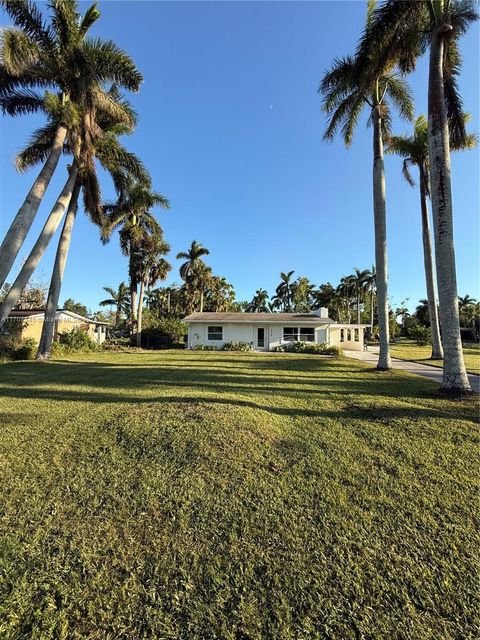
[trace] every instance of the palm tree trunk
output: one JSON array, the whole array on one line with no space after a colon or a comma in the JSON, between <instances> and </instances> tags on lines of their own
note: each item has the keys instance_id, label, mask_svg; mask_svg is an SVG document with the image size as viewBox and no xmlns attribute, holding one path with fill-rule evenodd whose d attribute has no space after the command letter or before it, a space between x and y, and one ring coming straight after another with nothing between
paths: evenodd
<instances>
[{"instance_id":1,"label":"palm tree trunk","mask_svg":"<svg viewBox=\"0 0 480 640\"><path fill-rule=\"evenodd\" d=\"M204 300L204 294L203 289L200 289L200 312L203 312Z\"/></svg>"},{"instance_id":2,"label":"palm tree trunk","mask_svg":"<svg viewBox=\"0 0 480 640\"><path fill-rule=\"evenodd\" d=\"M35 244L15 281L0 307L0 327L2 326L13 308L20 298L22 292L39 263L45 252L51 239L55 233L66 209L71 199L78 173L78 168L74 165L70 171L69 176L62 191L57 200Z\"/></svg>"},{"instance_id":3,"label":"palm tree trunk","mask_svg":"<svg viewBox=\"0 0 480 640\"><path fill-rule=\"evenodd\" d=\"M370 329L370 333L371 337L373 334L374 314L374 293L373 286L370 295L370 306L371 304L370 313L370 325L371 325Z\"/></svg>"},{"instance_id":4,"label":"palm tree trunk","mask_svg":"<svg viewBox=\"0 0 480 640\"><path fill-rule=\"evenodd\" d=\"M115 328L118 328L120 321L120 307L121 307L120 303L118 303L116 308L115 321Z\"/></svg>"},{"instance_id":5,"label":"palm tree trunk","mask_svg":"<svg viewBox=\"0 0 480 640\"><path fill-rule=\"evenodd\" d=\"M38 350L36 355L36 359L45 359L49 358L54 337L55 321L66 262L71 241L73 227L77 211L78 196L80 191L80 182L77 178L59 241L48 295L43 326Z\"/></svg>"},{"instance_id":6,"label":"palm tree trunk","mask_svg":"<svg viewBox=\"0 0 480 640\"><path fill-rule=\"evenodd\" d=\"M388 370L391 366L389 343L388 285L387 260L386 217L385 173L384 168L383 143L381 129L381 119L377 106L372 113L374 134L373 149L374 156L373 165L373 190L374 212L375 248L377 300L379 335L379 358L376 369L383 370Z\"/></svg>"},{"instance_id":7,"label":"palm tree trunk","mask_svg":"<svg viewBox=\"0 0 480 640\"><path fill-rule=\"evenodd\" d=\"M10 271L36 215L44 195L57 166L62 150L67 131L65 127L61 126L57 129L49 155L33 184L24 202L17 213L7 232L0 248L0 288L2 287Z\"/></svg>"},{"instance_id":8,"label":"palm tree trunk","mask_svg":"<svg viewBox=\"0 0 480 640\"><path fill-rule=\"evenodd\" d=\"M436 286L434 274L432 246L427 198L424 169L420 166L420 195L421 199L422 231L427 297L432 339L432 352L431 359L443 359L443 354L436 296Z\"/></svg>"},{"instance_id":9,"label":"palm tree trunk","mask_svg":"<svg viewBox=\"0 0 480 640\"><path fill-rule=\"evenodd\" d=\"M461 393L471 391L464 363L460 330L453 230L453 212L451 190L449 137L444 91L443 65L445 26L442 31L438 30L433 36L430 51L428 106L428 124L432 206L435 240L435 254L444 355L444 361L442 390L451 393Z\"/></svg>"},{"instance_id":10,"label":"palm tree trunk","mask_svg":"<svg viewBox=\"0 0 480 640\"><path fill-rule=\"evenodd\" d=\"M140 289L138 303L137 327L136 330L136 346L141 348L141 339L142 323L143 311L144 289L145 285L143 279L140 284Z\"/></svg>"},{"instance_id":11,"label":"palm tree trunk","mask_svg":"<svg viewBox=\"0 0 480 640\"><path fill-rule=\"evenodd\" d=\"M357 324L360 324L360 319L361 321L360 314L360 295L358 291L357 293Z\"/></svg>"}]
</instances>

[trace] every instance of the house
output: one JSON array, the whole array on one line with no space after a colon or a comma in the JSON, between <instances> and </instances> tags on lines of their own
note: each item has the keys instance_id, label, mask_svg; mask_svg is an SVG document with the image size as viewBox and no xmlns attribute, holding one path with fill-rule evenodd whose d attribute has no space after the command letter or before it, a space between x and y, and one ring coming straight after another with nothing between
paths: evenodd
<instances>
[{"instance_id":1,"label":"house","mask_svg":"<svg viewBox=\"0 0 480 640\"><path fill-rule=\"evenodd\" d=\"M10 313L1 330L2 336L15 335L23 339L33 338L36 342L40 341L45 314L44 309L14 309ZM103 343L107 336L107 332L109 324L90 319L68 310L60 309L56 312L55 319L54 340L60 332L70 331L76 328L86 331L89 336L99 344Z\"/></svg>"},{"instance_id":2,"label":"house","mask_svg":"<svg viewBox=\"0 0 480 640\"><path fill-rule=\"evenodd\" d=\"M250 343L255 350L268 351L275 347L290 342L301 341L335 345L348 350L363 350L364 330L371 325L363 324L344 324L338 323L328 317L328 309L322 308L312 313L281 313L211 312L193 313L183 319L188 325L188 348L194 348L198 345L215 345L221 348L225 342L238 341Z\"/></svg>"}]
</instances>

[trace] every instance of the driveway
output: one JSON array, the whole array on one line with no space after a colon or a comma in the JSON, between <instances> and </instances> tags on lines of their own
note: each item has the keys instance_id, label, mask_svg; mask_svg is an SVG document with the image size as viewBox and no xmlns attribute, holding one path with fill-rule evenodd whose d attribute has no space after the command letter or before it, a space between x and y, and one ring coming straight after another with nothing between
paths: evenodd
<instances>
[{"instance_id":1,"label":"driveway","mask_svg":"<svg viewBox=\"0 0 480 640\"><path fill-rule=\"evenodd\" d=\"M396 358L392 358L392 368L399 369L421 376L428 378L436 382L440 385L442 382L443 368L434 366L421 364L416 362L401 360ZM366 362L372 363L372 365L376 365L378 358L379 347L369 347L369 351L358 351L344 350L345 356ZM473 391L480 394L480 376L473 374L468 374L469 380Z\"/></svg>"}]
</instances>

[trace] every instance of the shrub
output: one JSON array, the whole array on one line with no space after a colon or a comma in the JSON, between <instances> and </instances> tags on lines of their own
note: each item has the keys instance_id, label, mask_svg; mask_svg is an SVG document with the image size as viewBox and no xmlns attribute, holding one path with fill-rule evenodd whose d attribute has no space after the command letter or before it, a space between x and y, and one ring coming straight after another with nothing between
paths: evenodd
<instances>
[{"instance_id":1,"label":"shrub","mask_svg":"<svg viewBox=\"0 0 480 640\"><path fill-rule=\"evenodd\" d=\"M421 325L417 325L419 326L412 327L409 333L411 338L415 340L417 345L422 346L426 345L431 343L431 329Z\"/></svg>"},{"instance_id":2,"label":"shrub","mask_svg":"<svg viewBox=\"0 0 480 640\"><path fill-rule=\"evenodd\" d=\"M304 353L311 354L337 356L336 357L342 356L342 351L338 346L330 345L323 343L320 344L307 342L292 342L279 345L273 348L272 351L279 352Z\"/></svg>"},{"instance_id":3,"label":"shrub","mask_svg":"<svg viewBox=\"0 0 480 640\"><path fill-rule=\"evenodd\" d=\"M13 360L33 360L35 357L38 348L38 344L34 338L28 338L21 341L21 344L17 348L13 350L11 356Z\"/></svg>"},{"instance_id":4,"label":"shrub","mask_svg":"<svg viewBox=\"0 0 480 640\"><path fill-rule=\"evenodd\" d=\"M192 350L199 351L218 351L218 347L215 345L206 345L200 344L192 347Z\"/></svg>"},{"instance_id":5,"label":"shrub","mask_svg":"<svg viewBox=\"0 0 480 640\"><path fill-rule=\"evenodd\" d=\"M227 342L223 345L222 351L234 351L247 352L252 350L252 344L247 342L239 341L233 341Z\"/></svg>"},{"instance_id":6,"label":"shrub","mask_svg":"<svg viewBox=\"0 0 480 640\"><path fill-rule=\"evenodd\" d=\"M55 342L52 346L52 353L56 354L69 353L75 351L93 351L98 349L97 343L90 337L86 331L76 326L73 330L61 332L58 335L58 342Z\"/></svg>"},{"instance_id":7,"label":"shrub","mask_svg":"<svg viewBox=\"0 0 480 640\"><path fill-rule=\"evenodd\" d=\"M135 349L130 346L130 340L127 336L123 338L114 338L103 341L105 342L101 345L101 349L107 351L129 351Z\"/></svg>"}]
</instances>

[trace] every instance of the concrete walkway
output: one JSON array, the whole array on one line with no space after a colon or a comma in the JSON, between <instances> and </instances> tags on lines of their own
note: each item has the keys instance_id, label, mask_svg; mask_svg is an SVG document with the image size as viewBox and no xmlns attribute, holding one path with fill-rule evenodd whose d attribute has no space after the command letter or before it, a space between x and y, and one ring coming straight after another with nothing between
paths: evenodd
<instances>
[{"instance_id":1,"label":"concrete walkway","mask_svg":"<svg viewBox=\"0 0 480 640\"><path fill-rule=\"evenodd\" d=\"M415 362L392 358L392 368L399 369L421 376L428 378L436 382L440 385L442 382L443 368L422 364ZM372 346L366 351L358 351L344 350L345 356L366 362L376 365L378 358L379 347ZM473 374L468 374L469 380L473 391L480 394L480 376Z\"/></svg>"}]
</instances>

